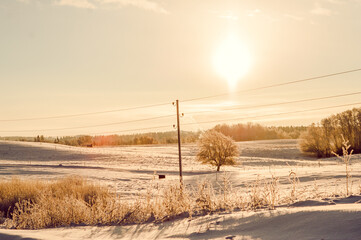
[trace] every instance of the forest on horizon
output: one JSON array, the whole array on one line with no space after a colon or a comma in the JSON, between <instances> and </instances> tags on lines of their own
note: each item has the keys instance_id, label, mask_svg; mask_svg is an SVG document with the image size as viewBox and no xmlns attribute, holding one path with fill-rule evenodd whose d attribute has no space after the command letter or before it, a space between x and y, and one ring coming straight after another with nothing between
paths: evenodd
<instances>
[{"instance_id":1,"label":"forest on horizon","mask_svg":"<svg viewBox=\"0 0 361 240\"><path fill-rule=\"evenodd\" d=\"M117 135L116 134L110 135L93 136L87 135L68 136L58 137L49 137L41 135L37 135L36 137L23 137L19 136L11 137L1 137L2 140L7 140L33 142L44 142L61 144L73 146L87 147L106 146L133 145L164 144L172 144L177 143L177 135L176 131L169 131L165 132L154 132L137 134ZM303 126L293 126L269 127L251 123L243 124L240 123L231 125L227 124L222 124L216 125L213 129L220 132L236 141L268 140L273 139L298 139L303 132L306 132L307 127ZM182 131L181 134L181 139L182 143L196 143L202 132Z\"/></svg>"}]
</instances>

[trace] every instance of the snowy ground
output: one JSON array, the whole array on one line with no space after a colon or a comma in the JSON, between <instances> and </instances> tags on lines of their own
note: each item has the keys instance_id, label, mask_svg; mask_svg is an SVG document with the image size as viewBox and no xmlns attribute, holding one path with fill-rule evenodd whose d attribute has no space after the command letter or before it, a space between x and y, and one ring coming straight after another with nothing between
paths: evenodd
<instances>
[{"instance_id":1,"label":"snowy ground","mask_svg":"<svg viewBox=\"0 0 361 240\"><path fill-rule=\"evenodd\" d=\"M182 149L184 182L188 187L204 179L210 180L217 188L217 181L227 176L232 184L234 191L245 191L258 179L264 179L274 176L279 178L281 192L286 192L290 190L289 172L294 170L300 181L299 187L309 194L305 197L316 198L316 202L308 201L302 202L290 208L279 208L275 211L245 212L237 212L229 214L215 214L211 216L198 217L192 220L182 219L161 224L147 224L136 226L112 227L85 227L53 229L34 231L19 231L0 229L0 239L84 239L88 238L99 239L163 239L167 238L186 239L233 239L264 239L361 239L361 204L356 204L357 198L350 201L340 200L334 205L319 204L321 200L317 198L323 194L341 194L344 189L345 181L344 164L335 158L322 159L319 166L319 160L300 154L296 140L270 140L238 143L241 153L238 166L221 168L222 173L216 174L214 168L196 162L197 145L184 145ZM0 144L0 180L16 177L49 180L69 175L81 175L92 181L112 187L123 199L130 200L135 195L142 193L152 184L164 185L178 180L178 152L177 145L112 147L96 148L81 148L42 143L2 142ZM355 155L351 160L353 194L359 194L361 174L361 155ZM158 174L166 174L166 180L158 180Z\"/></svg>"}]
</instances>

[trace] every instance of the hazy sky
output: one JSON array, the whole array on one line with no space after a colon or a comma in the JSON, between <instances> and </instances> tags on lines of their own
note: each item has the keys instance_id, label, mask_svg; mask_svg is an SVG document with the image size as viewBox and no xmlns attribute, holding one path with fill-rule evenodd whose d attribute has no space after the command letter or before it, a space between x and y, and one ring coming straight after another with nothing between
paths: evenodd
<instances>
[{"instance_id":1,"label":"hazy sky","mask_svg":"<svg viewBox=\"0 0 361 240\"><path fill-rule=\"evenodd\" d=\"M361 0L247 0L231 1L219 0L10 0L0 0L0 120L51 116L103 111L136 106L170 102L167 106L137 110L70 118L43 120L0 122L0 136L45 134L53 136L102 133L167 125L161 131L172 130L175 117L147 121L81 129L43 131L39 130L98 125L175 114L175 108L171 105L172 101L237 91L354 69L361 68ZM217 123L202 124L201 122L233 118L245 118L234 122L259 122L269 125L307 125L329 115L352 107L343 107L312 112L267 117L254 119L253 116L264 115L361 102L361 95L303 103L200 114L191 114L192 111L212 111L237 105L258 105L356 92L361 90L361 72L347 74L303 83L204 100L181 103L181 110L185 115L182 120L184 130L206 129ZM239 43L250 54L249 68L236 85L230 86L225 78L216 71L214 60L217 51L230 35L237 36Z\"/></svg>"}]
</instances>

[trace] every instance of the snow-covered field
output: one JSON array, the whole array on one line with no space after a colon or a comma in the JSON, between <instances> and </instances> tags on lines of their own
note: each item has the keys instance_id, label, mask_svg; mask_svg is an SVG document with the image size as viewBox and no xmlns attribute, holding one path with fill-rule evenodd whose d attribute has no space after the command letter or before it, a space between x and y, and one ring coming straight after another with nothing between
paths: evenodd
<instances>
[{"instance_id":1,"label":"snow-covered field","mask_svg":"<svg viewBox=\"0 0 361 240\"><path fill-rule=\"evenodd\" d=\"M237 143L241 151L238 165L222 167L220 173L215 173L215 168L199 164L195 159L197 145L182 145L184 183L188 186L193 186L205 179L212 182L217 191L217 181L227 178L232 183L233 191L246 192L255 181L275 177L279 178L280 193L287 194L291 187L289 176L291 171L295 172L300 182L297 187L305 200L311 198L317 201L303 201L290 207L284 206L272 211L240 212L216 214L188 219L181 219L159 224L149 224L126 226L100 227L80 227L39 230L33 231L0 229L0 239L167 239L326 239L361 239L361 204L354 203L361 200L358 196L346 200L340 196L331 204L327 201L320 200L326 195L341 195L345 189L345 167L337 158L321 159L320 166L317 159L302 155L298 149L297 140L269 140ZM96 148L81 148L42 143L9 142L1 141L0 146L0 180L14 178L50 180L69 175L79 175L98 183L110 186L125 200L131 200L134 195L144 193L150 184L161 186L179 181L177 145L108 147ZM361 166L361 155L354 155L351 160L352 177L351 182L353 194L360 194ZM166 174L166 179L158 179L158 174Z\"/></svg>"}]
</instances>

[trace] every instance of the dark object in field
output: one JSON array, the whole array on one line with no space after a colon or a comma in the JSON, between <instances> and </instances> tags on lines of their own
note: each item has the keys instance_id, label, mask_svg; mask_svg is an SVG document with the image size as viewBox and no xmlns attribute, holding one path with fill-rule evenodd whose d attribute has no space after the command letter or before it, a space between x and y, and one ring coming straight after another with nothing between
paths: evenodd
<instances>
[{"instance_id":1,"label":"dark object in field","mask_svg":"<svg viewBox=\"0 0 361 240\"><path fill-rule=\"evenodd\" d=\"M87 145L85 146L87 147L93 147L93 144L89 144Z\"/></svg>"},{"instance_id":2,"label":"dark object in field","mask_svg":"<svg viewBox=\"0 0 361 240\"><path fill-rule=\"evenodd\" d=\"M228 239L232 240L236 237L233 235L232 236L228 236L224 239Z\"/></svg>"},{"instance_id":3,"label":"dark object in field","mask_svg":"<svg viewBox=\"0 0 361 240\"><path fill-rule=\"evenodd\" d=\"M61 167L64 165L60 164L57 166Z\"/></svg>"},{"instance_id":4,"label":"dark object in field","mask_svg":"<svg viewBox=\"0 0 361 240\"><path fill-rule=\"evenodd\" d=\"M159 179L165 179L165 175L159 175Z\"/></svg>"}]
</instances>

